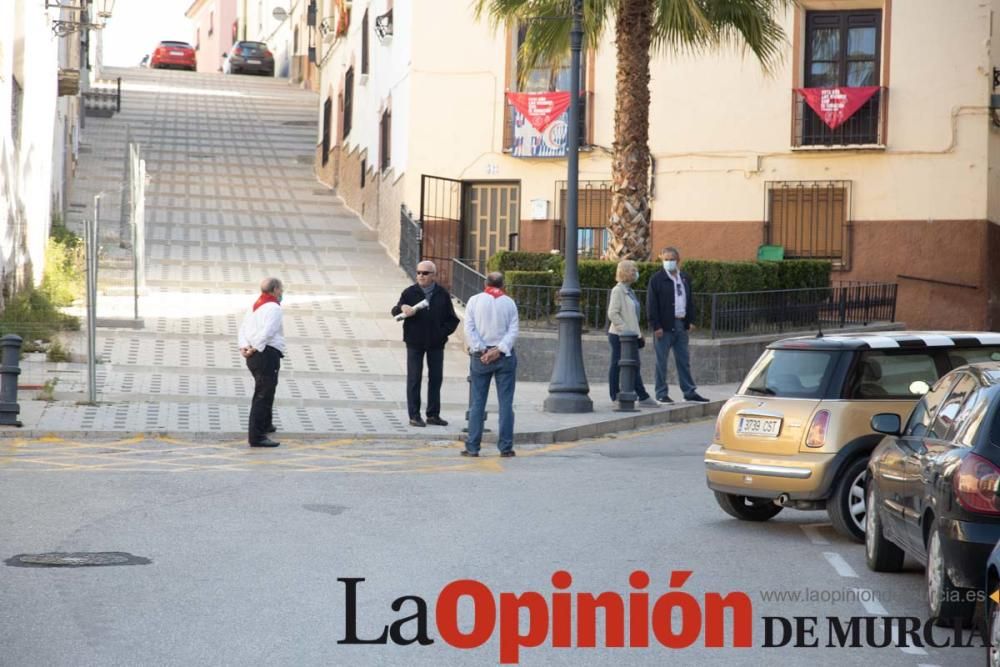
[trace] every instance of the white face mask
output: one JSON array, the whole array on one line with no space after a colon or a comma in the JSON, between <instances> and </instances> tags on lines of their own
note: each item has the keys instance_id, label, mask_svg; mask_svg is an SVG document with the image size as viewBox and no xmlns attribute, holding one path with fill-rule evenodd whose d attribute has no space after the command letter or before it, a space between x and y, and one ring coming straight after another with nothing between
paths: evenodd
<instances>
[{"instance_id":1,"label":"white face mask","mask_svg":"<svg viewBox=\"0 0 1000 667\"><path fill-rule=\"evenodd\" d=\"M663 266L664 270L671 273L677 271L677 260L663 260Z\"/></svg>"}]
</instances>

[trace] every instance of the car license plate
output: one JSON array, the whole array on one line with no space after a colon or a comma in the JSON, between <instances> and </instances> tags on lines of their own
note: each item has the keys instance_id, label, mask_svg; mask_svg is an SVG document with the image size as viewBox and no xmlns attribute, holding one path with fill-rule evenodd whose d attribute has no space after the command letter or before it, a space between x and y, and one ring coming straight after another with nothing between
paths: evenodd
<instances>
[{"instance_id":1,"label":"car license plate","mask_svg":"<svg viewBox=\"0 0 1000 667\"><path fill-rule=\"evenodd\" d=\"M175 56L182 56L185 54L181 51L172 51L171 50L170 55Z\"/></svg>"},{"instance_id":2,"label":"car license plate","mask_svg":"<svg viewBox=\"0 0 1000 667\"><path fill-rule=\"evenodd\" d=\"M748 435L768 437L777 437L780 431L781 419L771 418L739 416L737 426L737 434L742 435Z\"/></svg>"},{"instance_id":3,"label":"car license plate","mask_svg":"<svg viewBox=\"0 0 1000 667\"><path fill-rule=\"evenodd\" d=\"M248 61L246 61L250 64L261 64L261 60L257 59L248 59Z\"/></svg>"}]
</instances>

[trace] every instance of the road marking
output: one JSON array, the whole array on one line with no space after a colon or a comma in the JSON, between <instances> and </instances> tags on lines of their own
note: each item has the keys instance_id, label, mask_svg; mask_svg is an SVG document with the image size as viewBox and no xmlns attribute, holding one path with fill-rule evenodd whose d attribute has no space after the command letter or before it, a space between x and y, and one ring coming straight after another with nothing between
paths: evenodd
<instances>
[{"instance_id":1,"label":"road marking","mask_svg":"<svg viewBox=\"0 0 1000 667\"><path fill-rule=\"evenodd\" d=\"M855 588L854 590L857 594L865 609L868 614L876 616L887 616L890 614L878 600L872 590L863 588Z\"/></svg>"},{"instance_id":2,"label":"road marking","mask_svg":"<svg viewBox=\"0 0 1000 667\"><path fill-rule=\"evenodd\" d=\"M832 525L828 523L818 523L816 524L808 524L800 526L812 544L817 545L828 545L831 543L820 534L820 529Z\"/></svg>"},{"instance_id":3,"label":"road marking","mask_svg":"<svg viewBox=\"0 0 1000 667\"><path fill-rule=\"evenodd\" d=\"M858 574L853 569L840 555L834 552L824 552L823 554L826 559L837 572L840 576L848 578L858 578Z\"/></svg>"}]
</instances>

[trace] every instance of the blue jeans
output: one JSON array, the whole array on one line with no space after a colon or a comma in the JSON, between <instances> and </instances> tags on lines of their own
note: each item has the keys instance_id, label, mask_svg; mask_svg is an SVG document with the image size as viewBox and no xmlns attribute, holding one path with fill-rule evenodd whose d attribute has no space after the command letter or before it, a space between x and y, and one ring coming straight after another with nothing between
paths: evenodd
<instances>
[{"instance_id":1,"label":"blue jeans","mask_svg":"<svg viewBox=\"0 0 1000 667\"><path fill-rule=\"evenodd\" d=\"M609 373L609 390L612 402L618 399L620 378L618 365L621 357L621 348L620 337L615 334L609 333L608 337L611 354ZM645 390L641 375L641 366L637 365L635 372L635 381L634 390L639 401L645 400L649 398L649 393ZM637 349L637 363L641 363L640 357Z\"/></svg>"},{"instance_id":2,"label":"blue jeans","mask_svg":"<svg viewBox=\"0 0 1000 667\"><path fill-rule=\"evenodd\" d=\"M483 364L478 354L470 355L471 399L468 432L466 443L467 452L479 453L484 426L485 405L488 397L491 379L495 378L499 407L499 424L498 447L501 452L513 450L513 436L514 422L513 401L516 379L517 359L513 352L509 355L503 356L491 364Z\"/></svg>"},{"instance_id":3,"label":"blue jeans","mask_svg":"<svg viewBox=\"0 0 1000 667\"><path fill-rule=\"evenodd\" d=\"M654 333L654 343L656 355L655 386L656 398L662 400L668 397L667 368L667 358L672 347L674 354L674 358L679 384L685 398L696 392L696 386L691 375L688 342L688 333L684 327L683 321L675 319L673 331L664 329L662 337L656 338Z\"/></svg>"}]
</instances>

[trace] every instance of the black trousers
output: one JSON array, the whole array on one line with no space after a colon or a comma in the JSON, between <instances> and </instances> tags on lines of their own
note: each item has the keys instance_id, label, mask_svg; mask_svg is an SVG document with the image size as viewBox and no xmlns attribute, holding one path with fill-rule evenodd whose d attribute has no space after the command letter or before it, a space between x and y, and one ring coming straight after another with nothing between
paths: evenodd
<instances>
[{"instance_id":1,"label":"black trousers","mask_svg":"<svg viewBox=\"0 0 1000 667\"><path fill-rule=\"evenodd\" d=\"M440 415L440 391L442 383L443 373L444 347L428 349L412 346L407 346L407 398L409 417L412 419L420 417L421 401L420 391L422 382L423 361L426 354L429 379L426 413L428 417L436 417Z\"/></svg>"},{"instance_id":2,"label":"black trousers","mask_svg":"<svg viewBox=\"0 0 1000 667\"><path fill-rule=\"evenodd\" d=\"M273 405L282 355L277 349L265 346L264 350L258 352L246 359L246 363L254 378L255 383L249 419L248 437L249 443L258 443L267 438L267 431L273 424Z\"/></svg>"}]
</instances>

